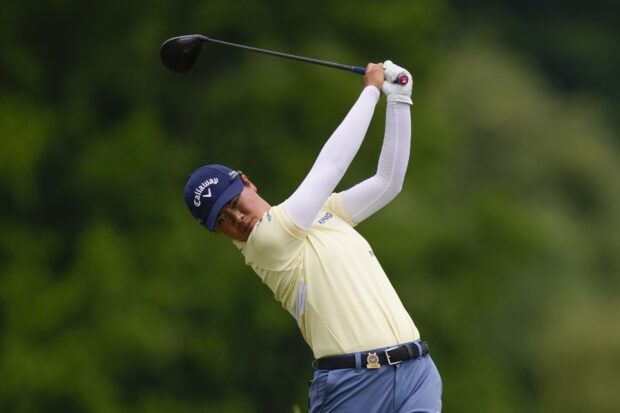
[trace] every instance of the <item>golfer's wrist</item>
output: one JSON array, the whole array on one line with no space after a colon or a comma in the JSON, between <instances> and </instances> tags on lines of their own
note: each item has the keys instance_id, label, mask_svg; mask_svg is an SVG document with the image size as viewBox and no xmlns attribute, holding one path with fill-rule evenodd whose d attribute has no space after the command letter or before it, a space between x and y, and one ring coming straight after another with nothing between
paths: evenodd
<instances>
[{"instance_id":1,"label":"golfer's wrist","mask_svg":"<svg viewBox=\"0 0 620 413\"><path fill-rule=\"evenodd\" d=\"M378 101L381 95L381 91L380 90L377 86L373 85L368 85L366 86L365 86L362 92L362 94L367 94L374 97L377 101Z\"/></svg>"}]
</instances>

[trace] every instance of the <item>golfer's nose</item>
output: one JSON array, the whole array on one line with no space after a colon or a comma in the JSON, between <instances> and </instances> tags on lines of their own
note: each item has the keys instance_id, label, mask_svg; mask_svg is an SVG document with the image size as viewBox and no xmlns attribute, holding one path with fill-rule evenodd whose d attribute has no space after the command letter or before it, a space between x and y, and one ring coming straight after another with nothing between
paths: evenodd
<instances>
[{"instance_id":1,"label":"golfer's nose","mask_svg":"<svg viewBox=\"0 0 620 413\"><path fill-rule=\"evenodd\" d=\"M231 219L237 224L243 221L244 215L242 212L235 209L229 209L231 210L227 211Z\"/></svg>"}]
</instances>

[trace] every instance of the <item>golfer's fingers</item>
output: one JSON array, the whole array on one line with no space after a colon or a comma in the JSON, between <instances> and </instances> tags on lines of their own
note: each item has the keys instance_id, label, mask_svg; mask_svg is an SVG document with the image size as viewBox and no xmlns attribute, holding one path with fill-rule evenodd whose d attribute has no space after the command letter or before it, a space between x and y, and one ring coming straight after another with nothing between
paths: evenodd
<instances>
[{"instance_id":1,"label":"golfer's fingers","mask_svg":"<svg viewBox=\"0 0 620 413\"><path fill-rule=\"evenodd\" d=\"M367 86L371 85L376 86L380 91L382 85L385 78L384 74L383 63L368 63L366 69L366 73L364 77L364 85Z\"/></svg>"}]
</instances>

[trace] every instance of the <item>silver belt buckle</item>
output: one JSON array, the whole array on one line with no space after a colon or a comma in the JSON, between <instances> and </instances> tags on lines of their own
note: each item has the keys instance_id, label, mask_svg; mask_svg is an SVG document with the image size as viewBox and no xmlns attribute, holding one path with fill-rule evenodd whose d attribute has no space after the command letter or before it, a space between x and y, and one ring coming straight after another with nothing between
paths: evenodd
<instances>
[{"instance_id":1,"label":"silver belt buckle","mask_svg":"<svg viewBox=\"0 0 620 413\"><path fill-rule=\"evenodd\" d=\"M402 362L402 360L400 361L392 362L390 358L389 351L400 348L397 346L388 349L384 351L386 358L387 361L389 365L394 365L398 364Z\"/></svg>"}]
</instances>

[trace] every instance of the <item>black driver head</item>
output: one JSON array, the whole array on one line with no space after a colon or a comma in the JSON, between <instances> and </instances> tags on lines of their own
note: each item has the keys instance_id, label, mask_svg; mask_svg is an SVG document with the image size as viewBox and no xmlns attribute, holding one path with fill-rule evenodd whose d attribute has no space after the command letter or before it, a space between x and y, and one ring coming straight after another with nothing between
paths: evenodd
<instances>
[{"instance_id":1,"label":"black driver head","mask_svg":"<svg viewBox=\"0 0 620 413\"><path fill-rule=\"evenodd\" d=\"M165 41L162 45L160 51L160 56L163 63L167 68L174 72L183 73L187 72L194 64L197 59L201 49L203 41L208 39L204 36L200 35L188 35L171 38Z\"/></svg>"}]
</instances>

